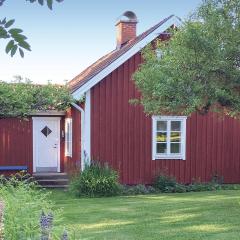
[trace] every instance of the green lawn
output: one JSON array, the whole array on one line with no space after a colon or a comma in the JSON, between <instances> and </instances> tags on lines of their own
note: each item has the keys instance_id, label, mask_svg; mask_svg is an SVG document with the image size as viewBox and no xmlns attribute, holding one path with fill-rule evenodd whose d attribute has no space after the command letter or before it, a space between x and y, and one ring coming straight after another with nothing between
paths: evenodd
<instances>
[{"instance_id":1,"label":"green lawn","mask_svg":"<svg viewBox=\"0 0 240 240\"><path fill-rule=\"evenodd\" d=\"M97 239L126 240L130 239L143 240L151 239L182 240L196 240L205 239L228 240L240 240L240 190L234 191L225 191L177 194L146 195L126 197L103 198L91 199L79 199L72 197L66 192L57 191L53 193L52 200L56 202L56 206L63 208L63 224L76 232L76 239Z\"/></svg>"}]
</instances>

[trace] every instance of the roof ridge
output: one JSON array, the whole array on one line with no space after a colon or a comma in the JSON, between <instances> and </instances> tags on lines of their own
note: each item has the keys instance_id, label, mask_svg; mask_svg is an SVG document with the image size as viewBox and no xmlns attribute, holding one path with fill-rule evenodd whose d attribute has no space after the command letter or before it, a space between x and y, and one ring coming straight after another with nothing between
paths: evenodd
<instances>
[{"instance_id":1,"label":"roof ridge","mask_svg":"<svg viewBox=\"0 0 240 240\"><path fill-rule=\"evenodd\" d=\"M75 77L68 83L69 89L70 87L71 92L73 92L83 85L89 80L100 72L106 67L116 60L128 51L136 44L143 39L153 32L156 29L164 23L170 19L176 15L174 15L173 14L162 20L147 30L140 34L135 38L128 41L125 45L118 49L117 48L100 58L88 67Z\"/></svg>"}]
</instances>

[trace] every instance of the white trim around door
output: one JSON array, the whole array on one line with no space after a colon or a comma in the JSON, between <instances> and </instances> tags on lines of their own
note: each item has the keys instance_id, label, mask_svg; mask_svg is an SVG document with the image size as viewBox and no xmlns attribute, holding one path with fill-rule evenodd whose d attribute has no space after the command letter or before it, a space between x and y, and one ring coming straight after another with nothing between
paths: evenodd
<instances>
[{"instance_id":1,"label":"white trim around door","mask_svg":"<svg viewBox=\"0 0 240 240\"><path fill-rule=\"evenodd\" d=\"M60 123L61 117L32 117L33 123L33 172L60 172Z\"/></svg>"}]
</instances>

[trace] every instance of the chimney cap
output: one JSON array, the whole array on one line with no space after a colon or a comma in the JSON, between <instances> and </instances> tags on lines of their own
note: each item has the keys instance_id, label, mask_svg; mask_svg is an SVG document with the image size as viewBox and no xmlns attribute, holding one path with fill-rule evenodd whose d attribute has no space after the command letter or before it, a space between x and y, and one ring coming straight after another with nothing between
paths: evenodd
<instances>
[{"instance_id":1,"label":"chimney cap","mask_svg":"<svg viewBox=\"0 0 240 240\"><path fill-rule=\"evenodd\" d=\"M125 12L117 19L117 23L116 25L120 22L130 22L137 23L138 21L137 17L135 13L131 11L127 11Z\"/></svg>"}]
</instances>

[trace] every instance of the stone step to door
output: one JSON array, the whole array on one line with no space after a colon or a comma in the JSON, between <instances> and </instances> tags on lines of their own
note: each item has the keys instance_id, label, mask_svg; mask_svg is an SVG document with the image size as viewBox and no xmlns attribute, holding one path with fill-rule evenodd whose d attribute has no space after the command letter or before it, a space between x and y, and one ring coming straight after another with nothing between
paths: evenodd
<instances>
[{"instance_id":1,"label":"stone step to door","mask_svg":"<svg viewBox=\"0 0 240 240\"><path fill-rule=\"evenodd\" d=\"M68 179L40 179L36 181L41 185L68 185L69 181Z\"/></svg>"},{"instance_id":2,"label":"stone step to door","mask_svg":"<svg viewBox=\"0 0 240 240\"><path fill-rule=\"evenodd\" d=\"M66 185L40 185L44 188L49 189L66 189L70 186Z\"/></svg>"},{"instance_id":3,"label":"stone step to door","mask_svg":"<svg viewBox=\"0 0 240 240\"><path fill-rule=\"evenodd\" d=\"M65 173L34 173L33 176L36 180L47 179L69 179L68 175Z\"/></svg>"},{"instance_id":4,"label":"stone step to door","mask_svg":"<svg viewBox=\"0 0 240 240\"><path fill-rule=\"evenodd\" d=\"M51 188L51 189L55 188L59 189L60 188L64 189L68 188L69 182L69 178L67 174L65 173L36 173L32 175L36 182L37 181L39 185L45 188Z\"/></svg>"}]
</instances>

